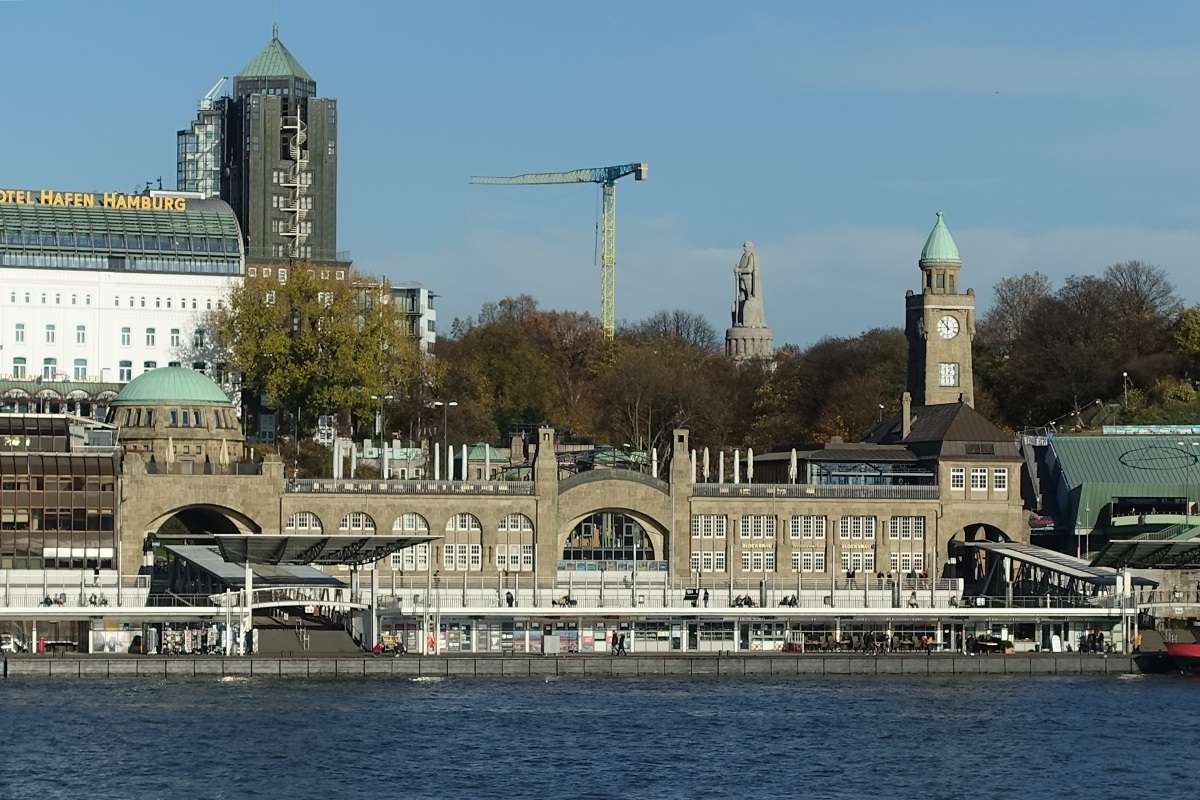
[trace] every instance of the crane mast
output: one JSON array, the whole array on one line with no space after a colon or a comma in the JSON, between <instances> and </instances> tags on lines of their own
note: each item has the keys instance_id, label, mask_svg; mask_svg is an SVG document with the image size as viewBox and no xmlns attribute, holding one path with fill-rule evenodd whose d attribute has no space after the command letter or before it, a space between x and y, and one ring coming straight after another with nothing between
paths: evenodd
<instances>
[{"instance_id":1,"label":"crane mast","mask_svg":"<svg viewBox=\"0 0 1200 800\"><path fill-rule=\"evenodd\" d=\"M601 323L606 338L612 339L615 333L615 181L631 174L638 180L646 180L648 165L642 162L608 167L588 168L556 173L532 173L508 177L471 176L471 184L502 185L526 185L580 183L600 183L602 191L601 236Z\"/></svg>"}]
</instances>

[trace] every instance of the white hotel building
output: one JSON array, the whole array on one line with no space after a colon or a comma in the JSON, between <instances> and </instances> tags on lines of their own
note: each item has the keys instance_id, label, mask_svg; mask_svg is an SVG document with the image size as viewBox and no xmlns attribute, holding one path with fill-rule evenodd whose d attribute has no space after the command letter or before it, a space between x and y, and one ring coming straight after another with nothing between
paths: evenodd
<instances>
[{"instance_id":1,"label":"white hotel building","mask_svg":"<svg viewBox=\"0 0 1200 800\"><path fill-rule=\"evenodd\" d=\"M0 377L8 400L37 396L56 397L49 384L78 384L79 397L101 393L87 384L122 384L151 369L177 364L205 370L210 366L191 359L200 324L243 273L244 257L240 232L231 208L223 202L169 192L151 192L149 198L175 198L174 202L150 204L151 208L105 207L105 194L68 195L78 204L69 206L48 203L50 192L0 192ZM21 384L28 383L39 388L23 392Z\"/></svg>"}]
</instances>

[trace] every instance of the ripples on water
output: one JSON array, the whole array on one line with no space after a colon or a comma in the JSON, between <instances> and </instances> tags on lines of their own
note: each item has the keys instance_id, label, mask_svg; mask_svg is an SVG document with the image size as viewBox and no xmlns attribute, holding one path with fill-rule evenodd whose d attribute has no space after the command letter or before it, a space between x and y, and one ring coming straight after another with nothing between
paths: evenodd
<instances>
[{"instance_id":1,"label":"ripples on water","mask_svg":"<svg viewBox=\"0 0 1200 800\"><path fill-rule=\"evenodd\" d=\"M364 798L665 797L695 799L752 797L913 798L1197 797L1191 760L1200 748L1200 726L1195 725L1200 683L1176 676L1088 678L888 678L787 680L715 679L268 681L0 681L0 798Z\"/></svg>"}]
</instances>

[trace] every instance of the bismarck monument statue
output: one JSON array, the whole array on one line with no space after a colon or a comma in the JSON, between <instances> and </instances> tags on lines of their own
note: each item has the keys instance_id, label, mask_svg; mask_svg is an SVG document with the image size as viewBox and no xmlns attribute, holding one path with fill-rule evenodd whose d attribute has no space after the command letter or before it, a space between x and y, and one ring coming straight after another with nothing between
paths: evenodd
<instances>
[{"instance_id":1,"label":"bismarck monument statue","mask_svg":"<svg viewBox=\"0 0 1200 800\"><path fill-rule=\"evenodd\" d=\"M763 302L762 278L757 254L754 250L753 242L747 241L744 245L744 252L734 269L735 283L735 299L732 305L732 327L726 331L726 355L734 359L771 358L774 354L773 335L766 323Z\"/></svg>"}]
</instances>

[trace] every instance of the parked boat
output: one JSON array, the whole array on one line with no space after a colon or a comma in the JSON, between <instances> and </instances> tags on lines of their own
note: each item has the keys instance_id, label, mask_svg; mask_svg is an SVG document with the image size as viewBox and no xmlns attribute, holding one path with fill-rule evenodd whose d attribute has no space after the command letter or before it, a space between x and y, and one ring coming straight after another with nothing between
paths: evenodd
<instances>
[{"instance_id":1,"label":"parked boat","mask_svg":"<svg viewBox=\"0 0 1200 800\"><path fill-rule=\"evenodd\" d=\"M1164 644L1168 653L1180 671L1186 675L1200 675L1200 643L1194 642L1165 642Z\"/></svg>"}]
</instances>

